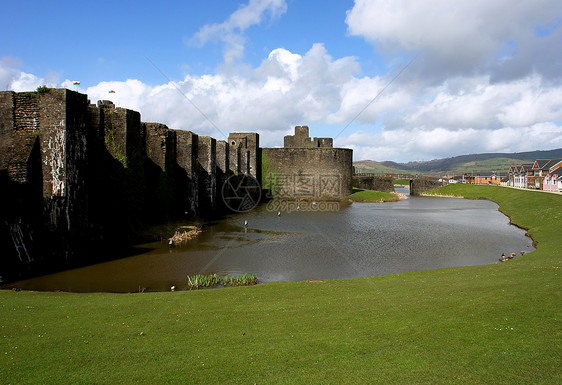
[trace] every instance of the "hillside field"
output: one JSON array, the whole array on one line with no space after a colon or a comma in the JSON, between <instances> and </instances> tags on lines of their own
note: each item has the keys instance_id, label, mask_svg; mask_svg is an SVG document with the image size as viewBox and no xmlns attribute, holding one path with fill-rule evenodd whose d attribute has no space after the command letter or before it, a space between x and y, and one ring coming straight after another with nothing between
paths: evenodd
<instances>
[{"instance_id":1,"label":"hillside field","mask_svg":"<svg viewBox=\"0 0 562 385\"><path fill-rule=\"evenodd\" d=\"M465 173L482 174L491 174L493 173L505 175L511 166L534 162L537 159L557 159L562 158L562 149L545 151L536 151L520 153L491 153L463 155L450 158L436 159L429 161L423 161L403 163L389 162L378 162L370 160L363 160L353 162L357 173L394 174L420 174L437 176L448 175L461 175Z\"/></svg>"}]
</instances>

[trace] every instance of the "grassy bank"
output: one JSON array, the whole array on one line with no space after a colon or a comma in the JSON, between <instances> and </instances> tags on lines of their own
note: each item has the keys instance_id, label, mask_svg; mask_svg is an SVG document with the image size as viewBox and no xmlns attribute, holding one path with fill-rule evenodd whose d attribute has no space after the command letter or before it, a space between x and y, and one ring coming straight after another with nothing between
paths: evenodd
<instances>
[{"instance_id":1,"label":"grassy bank","mask_svg":"<svg viewBox=\"0 0 562 385\"><path fill-rule=\"evenodd\" d=\"M456 185L440 189L443 194L490 198L521 227L526 227L538 243L537 251L504 263L490 265L407 273L352 280L264 284L251 287L183 292L120 294L84 294L0 291L0 383L34 384L95 383L151 384L156 383L308 383L547 384L560 383L561 329L562 304L560 291L562 215L562 196L494 187Z\"/></svg>"},{"instance_id":2,"label":"grassy bank","mask_svg":"<svg viewBox=\"0 0 562 385\"><path fill-rule=\"evenodd\" d=\"M355 202L388 202L399 201L397 195L389 193L379 191L359 189L360 188L353 188L353 193L349 196L349 200Z\"/></svg>"}]
</instances>

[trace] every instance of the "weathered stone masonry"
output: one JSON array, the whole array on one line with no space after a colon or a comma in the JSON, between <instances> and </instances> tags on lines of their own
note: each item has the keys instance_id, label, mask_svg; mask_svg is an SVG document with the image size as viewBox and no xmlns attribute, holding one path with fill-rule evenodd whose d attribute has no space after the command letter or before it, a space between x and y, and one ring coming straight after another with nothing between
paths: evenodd
<instances>
[{"instance_id":1,"label":"weathered stone masonry","mask_svg":"<svg viewBox=\"0 0 562 385\"><path fill-rule=\"evenodd\" d=\"M0 92L0 283L51 270L100 261L112 257L107 250L115 250L117 256L122 256L122 248L130 244L138 233L149 225L180 219L203 217L220 213L225 210L221 187L229 177L254 176L260 183L263 174L274 175L278 186L287 198L340 200L351 194L352 150L332 148L331 138L308 138L308 126L297 127L294 139L286 139L287 149L260 149L258 133L231 133L226 142L187 131L170 129L163 124L141 122L140 112L117 107L111 101L99 101L97 105L90 104L86 95L64 89L46 89L39 92Z\"/></svg>"},{"instance_id":2,"label":"weathered stone masonry","mask_svg":"<svg viewBox=\"0 0 562 385\"><path fill-rule=\"evenodd\" d=\"M294 136L285 136L285 148L265 148L261 149L263 165L262 185L269 189L274 197L286 199L311 200L343 200L352 193L352 149L332 148L332 138L315 138L311 141L308 135L308 126L296 126Z\"/></svg>"},{"instance_id":3,"label":"weathered stone masonry","mask_svg":"<svg viewBox=\"0 0 562 385\"><path fill-rule=\"evenodd\" d=\"M117 108L109 101L101 101L96 105L90 104L86 95L64 89L49 89L44 92L0 92L0 278L6 280L25 276L26 272L43 271L51 267L100 261L95 255L108 255L107 249L119 249L132 241L132 237L149 224L173 220L213 215L222 208L216 185L232 174L231 168L243 170L240 164L230 162L227 142L219 142L217 163L217 141L213 138L200 136L188 131L172 130L160 123L142 123L138 112L123 108ZM246 164L258 164L255 156L244 156ZM258 144L257 134L249 134Z\"/></svg>"}]
</instances>

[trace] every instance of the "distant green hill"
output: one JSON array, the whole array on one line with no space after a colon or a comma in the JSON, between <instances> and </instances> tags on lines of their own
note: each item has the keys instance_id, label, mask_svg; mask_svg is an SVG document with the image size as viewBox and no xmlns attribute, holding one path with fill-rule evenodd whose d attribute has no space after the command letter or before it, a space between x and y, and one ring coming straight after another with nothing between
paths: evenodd
<instances>
[{"instance_id":1,"label":"distant green hill","mask_svg":"<svg viewBox=\"0 0 562 385\"><path fill-rule=\"evenodd\" d=\"M532 162L537 159L553 159L562 158L562 148L557 150L524 152L518 153L489 153L465 155L422 162L410 162L406 163L386 162L379 162L368 160L353 162L357 172L361 173L392 174L414 174L418 173L429 174L441 174L445 173L450 174L477 173L483 174L492 173L506 174L510 166L515 165Z\"/></svg>"},{"instance_id":2,"label":"distant green hill","mask_svg":"<svg viewBox=\"0 0 562 385\"><path fill-rule=\"evenodd\" d=\"M361 161L353 162L355 167L356 173L364 173L387 174L412 174L412 170L400 169L398 164L394 163L396 166L393 167L393 162L378 162L370 160Z\"/></svg>"}]
</instances>

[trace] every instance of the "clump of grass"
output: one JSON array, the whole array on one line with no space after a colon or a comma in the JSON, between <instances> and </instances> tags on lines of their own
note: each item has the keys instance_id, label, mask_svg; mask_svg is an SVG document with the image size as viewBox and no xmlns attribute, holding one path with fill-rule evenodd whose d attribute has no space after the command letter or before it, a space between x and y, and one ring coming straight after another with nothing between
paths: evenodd
<instances>
[{"instance_id":1,"label":"clump of grass","mask_svg":"<svg viewBox=\"0 0 562 385\"><path fill-rule=\"evenodd\" d=\"M41 86L39 86L36 90L37 93L40 94L45 94L49 92L51 90L45 85Z\"/></svg>"},{"instance_id":2,"label":"clump of grass","mask_svg":"<svg viewBox=\"0 0 562 385\"><path fill-rule=\"evenodd\" d=\"M188 284L189 290L195 289L215 287L220 285L227 286L249 286L258 284L258 277L254 274L244 274L236 276L230 277L228 275L222 278L216 274L209 274L207 275L199 274L187 277Z\"/></svg>"},{"instance_id":3,"label":"clump of grass","mask_svg":"<svg viewBox=\"0 0 562 385\"><path fill-rule=\"evenodd\" d=\"M400 200L400 197L394 194L372 190L368 190L353 188L353 194L348 197L349 200L353 202L392 202Z\"/></svg>"},{"instance_id":4,"label":"clump of grass","mask_svg":"<svg viewBox=\"0 0 562 385\"><path fill-rule=\"evenodd\" d=\"M254 285L258 283L258 279L256 275L254 274L243 274L241 275L232 277L226 276L224 277L223 281L223 285L226 286L249 286Z\"/></svg>"},{"instance_id":5,"label":"clump of grass","mask_svg":"<svg viewBox=\"0 0 562 385\"><path fill-rule=\"evenodd\" d=\"M221 284L221 278L215 274L206 275L200 274L195 275L187 277L188 283L188 287L191 289L207 288L217 286Z\"/></svg>"}]
</instances>

